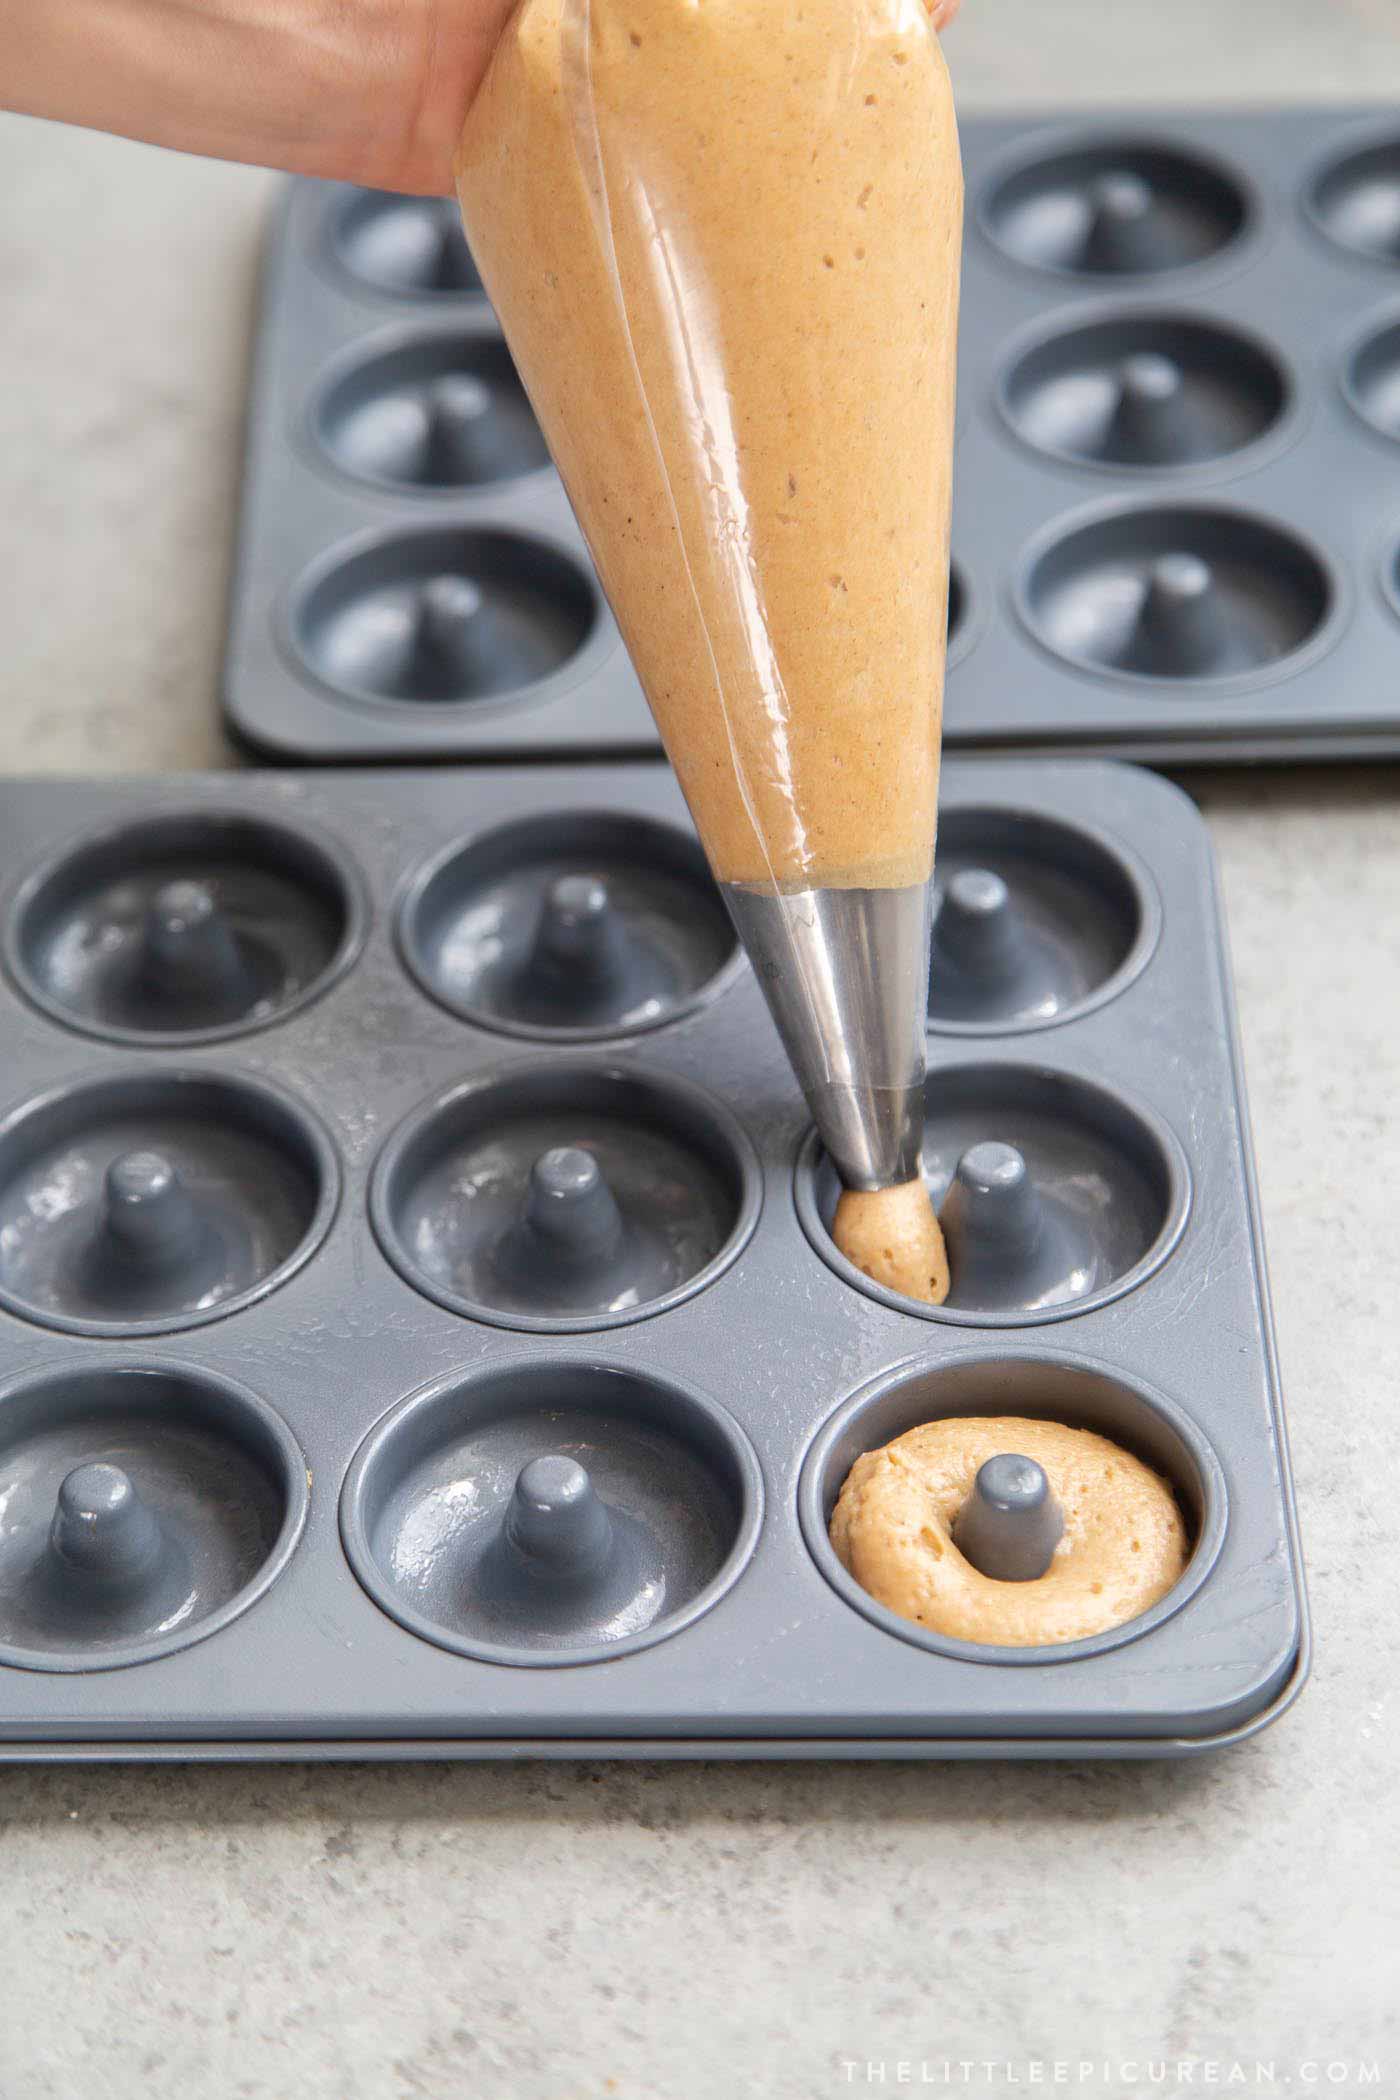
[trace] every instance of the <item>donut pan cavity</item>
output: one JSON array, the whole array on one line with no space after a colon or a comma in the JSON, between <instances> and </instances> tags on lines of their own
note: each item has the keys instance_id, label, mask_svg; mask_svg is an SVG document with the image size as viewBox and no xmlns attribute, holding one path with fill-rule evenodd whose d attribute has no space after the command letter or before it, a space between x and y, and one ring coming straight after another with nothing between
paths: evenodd
<instances>
[{"instance_id":1,"label":"donut pan cavity","mask_svg":"<svg viewBox=\"0 0 1400 2100\"><path fill-rule=\"evenodd\" d=\"M969 120L960 127L968 195L945 739L949 750L1070 751L1174 763L1400 756L1397 450L1400 439L1400 117L1335 108ZM641 752L658 748L654 725L605 606L583 632L593 573L449 204L298 181L288 188L268 254L224 692L231 727L264 754L304 760ZM414 553L427 529L444 535L428 568Z\"/></svg>"},{"instance_id":2,"label":"donut pan cavity","mask_svg":"<svg viewBox=\"0 0 1400 2100\"><path fill-rule=\"evenodd\" d=\"M356 955L364 934L364 901L352 863L313 833L227 811L196 818L174 815L67 844L31 876L3 931L5 962L27 993L62 1019L112 1040L151 1045L208 1041L254 1030L294 1010L325 989Z\"/></svg>"},{"instance_id":3,"label":"donut pan cavity","mask_svg":"<svg viewBox=\"0 0 1400 2100\"><path fill-rule=\"evenodd\" d=\"M930 1314L846 1271L827 1234L834 1188L748 969L734 954L674 785L657 767L19 782L0 789L1 1014L8 1054L0 1123L0 1757L1184 1755L1240 1737L1286 1706L1306 1671L1306 1617L1223 942L1205 831L1184 797L1147 774L1100 765L949 764L944 786L925 1165L953 1247L954 1296ZM825 1541L830 1504L853 1457L932 1413L1047 1415L1110 1434L1170 1479L1194 1539L1187 1576L1141 1621L1045 1654L934 1642L851 1592ZM239 952L287 954L280 928L316 926L297 992L236 1033L121 1028L98 996L81 929L113 922L145 954L150 898L170 874L210 886ZM235 900L211 846L236 828L279 849Z\"/></svg>"}]
</instances>

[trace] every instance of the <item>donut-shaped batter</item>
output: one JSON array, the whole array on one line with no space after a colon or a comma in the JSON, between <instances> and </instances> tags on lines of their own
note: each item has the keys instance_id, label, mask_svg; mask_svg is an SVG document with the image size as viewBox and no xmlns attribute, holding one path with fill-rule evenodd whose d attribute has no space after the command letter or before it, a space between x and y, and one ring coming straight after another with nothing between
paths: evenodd
<instances>
[{"instance_id":1,"label":"donut-shaped batter","mask_svg":"<svg viewBox=\"0 0 1400 2100\"><path fill-rule=\"evenodd\" d=\"M1060 1644L1086 1638L1139 1616L1171 1589L1185 1569L1189 1550L1185 1523L1170 1486L1142 1461L1095 1432L1030 1418L968 1416L929 1421L857 1459L842 1488L830 1522L830 1540L843 1566L877 1602L899 1615L944 1636L976 1643L1016 1647ZM953 1527L985 1460L1002 1453L1017 1453L1040 1464L1064 1518L1064 1532L1045 1574L1031 1581L998 1581L980 1573L954 1544Z\"/></svg>"}]
</instances>

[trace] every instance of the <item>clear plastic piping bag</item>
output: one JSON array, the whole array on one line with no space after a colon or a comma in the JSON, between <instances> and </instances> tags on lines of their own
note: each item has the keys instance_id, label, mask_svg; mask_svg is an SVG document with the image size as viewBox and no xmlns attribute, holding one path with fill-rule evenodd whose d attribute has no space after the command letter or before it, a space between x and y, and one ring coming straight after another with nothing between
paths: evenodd
<instances>
[{"instance_id":1,"label":"clear plastic piping bag","mask_svg":"<svg viewBox=\"0 0 1400 2100\"><path fill-rule=\"evenodd\" d=\"M471 248L562 476L693 816L836 1164L853 1185L878 1186L909 1167L911 1059L922 1077L924 981L919 977L934 845L947 597L949 508L962 183L947 70L920 0L521 0L467 119L457 158L458 191ZM904 1116L901 1135L857 1127Z\"/></svg>"}]
</instances>

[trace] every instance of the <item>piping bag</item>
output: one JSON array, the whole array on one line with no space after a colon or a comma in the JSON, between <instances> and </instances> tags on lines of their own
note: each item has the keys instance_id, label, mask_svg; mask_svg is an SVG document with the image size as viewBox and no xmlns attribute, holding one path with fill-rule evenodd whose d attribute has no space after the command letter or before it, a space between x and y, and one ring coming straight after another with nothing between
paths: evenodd
<instances>
[{"instance_id":1,"label":"piping bag","mask_svg":"<svg viewBox=\"0 0 1400 2100\"><path fill-rule=\"evenodd\" d=\"M521 0L467 117L456 160L457 191L472 252L569 495L709 859L832 1162L850 1192L917 1185L944 657L962 179L948 74L921 0Z\"/></svg>"}]
</instances>

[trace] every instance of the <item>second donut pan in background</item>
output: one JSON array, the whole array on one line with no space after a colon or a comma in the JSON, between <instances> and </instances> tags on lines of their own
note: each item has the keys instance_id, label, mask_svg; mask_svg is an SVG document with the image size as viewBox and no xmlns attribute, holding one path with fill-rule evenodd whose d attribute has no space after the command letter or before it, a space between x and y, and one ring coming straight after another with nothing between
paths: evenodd
<instances>
[{"instance_id":1,"label":"second donut pan in background","mask_svg":"<svg viewBox=\"0 0 1400 2100\"><path fill-rule=\"evenodd\" d=\"M961 127L967 185L946 739L950 749L1060 750L1169 763L1400 755L1400 126L1394 113L1329 109L977 119ZM290 186L270 243L249 418L247 479L224 676L225 709L234 732L265 755L297 760L609 754L656 749L655 729L462 239L455 205L301 181Z\"/></svg>"},{"instance_id":2,"label":"second donut pan in background","mask_svg":"<svg viewBox=\"0 0 1400 2100\"><path fill-rule=\"evenodd\" d=\"M951 764L944 787L925 1166L939 1190L971 1150L1015 1146L1055 1230L1030 1268L1003 1244L959 1267L948 1307L912 1307L845 1269L825 1233L835 1192L751 975L737 952L672 781L656 767L10 782L0 789L6 1074L0 1109L0 1758L439 1755L1181 1755L1238 1738L1287 1705L1307 1668L1304 1600L1246 1117L1213 865L1202 822L1178 790L1127 768ZM967 1647L891 1618L846 1579L825 1538L831 1503L854 1457L924 1418L956 1413L1038 1414L1104 1430L1172 1480L1195 1543L1183 1581L1144 1617L1088 1642L1039 1650Z\"/></svg>"}]
</instances>

